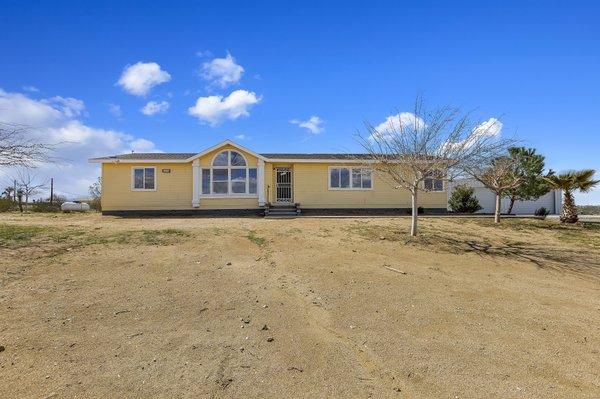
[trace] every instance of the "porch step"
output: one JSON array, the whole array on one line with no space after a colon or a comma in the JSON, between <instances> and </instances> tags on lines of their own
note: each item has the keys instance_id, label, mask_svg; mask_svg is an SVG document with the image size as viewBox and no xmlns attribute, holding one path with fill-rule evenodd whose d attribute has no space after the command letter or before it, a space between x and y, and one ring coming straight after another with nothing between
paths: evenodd
<instances>
[{"instance_id":1,"label":"porch step","mask_svg":"<svg viewBox=\"0 0 600 399\"><path fill-rule=\"evenodd\" d=\"M301 210L298 204L286 204L284 205L268 205L265 209L265 217L270 218L288 218L300 216Z\"/></svg>"}]
</instances>

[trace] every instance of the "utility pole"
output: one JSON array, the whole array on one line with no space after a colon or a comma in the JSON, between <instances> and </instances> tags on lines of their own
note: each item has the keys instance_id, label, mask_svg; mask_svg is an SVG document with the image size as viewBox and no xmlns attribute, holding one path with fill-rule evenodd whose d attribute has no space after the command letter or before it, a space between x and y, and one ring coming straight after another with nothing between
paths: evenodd
<instances>
[{"instance_id":1,"label":"utility pole","mask_svg":"<svg viewBox=\"0 0 600 399\"><path fill-rule=\"evenodd\" d=\"M50 181L50 205L54 204L53 203L53 197L54 185L53 178L51 178Z\"/></svg>"}]
</instances>

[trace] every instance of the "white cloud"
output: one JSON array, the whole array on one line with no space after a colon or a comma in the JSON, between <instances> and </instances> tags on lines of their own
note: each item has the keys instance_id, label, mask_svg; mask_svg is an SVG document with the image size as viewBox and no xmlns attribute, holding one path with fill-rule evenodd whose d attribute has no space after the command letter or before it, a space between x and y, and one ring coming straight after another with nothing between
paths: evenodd
<instances>
[{"instance_id":1,"label":"white cloud","mask_svg":"<svg viewBox=\"0 0 600 399\"><path fill-rule=\"evenodd\" d=\"M196 56L200 58L207 57L212 57L212 52L208 50L200 50L196 52Z\"/></svg>"},{"instance_id":2,"label":"white cloud","mask_svg":"<svg viewBox=\"0 0 600 399\"><path fill-rule=\"evenodd\" d=\"M133 65L126 66L123 71L118 83L125 91L131 94L139 96L144 96L155 86L167 82L171 80L171 75L167 72L161 69L160 65L154 62L143 63L145 62L139 62Z\"/></svg>"},{"instance_id":3,"label":"white cloud","mask_svg":"<svg viewBox=\"0 0 600 399\"><path fill-rule=\"evenodd\" d=\"M243 134L237 134L239 135L235 135L234 138L240 140L245 140L250 138L247 135Z\"/></svg>"},{"instance_id":4,"label":"white cloud","mask_svg":"<svg viewBox=\"0 0 600 399\"><path fill-rule=\"evenodd\" d=\"M144 153L153 152L163 152L156 149L155 144L151 141L141 138L139 138L134 140L129 143L129 148L134 152L140 152Z\"/></svg>"},{"instance_id":5,"label":"white cloud","mask_svg":"<svg viewBox=\"0 0 600 399\"><path fill-rule=\"evenodd\" d=\"M201 76L206 80L222 88L238 83L242 76L244 69L241 65L237 64L234 58L228 52L225 58L215 58L210 61L203 63L201 71Z\"/></svg>"},{"instance_id":6,"label":"white cloud","mask_svg":"<svg viewBox=\"0 0 600 399\"><path fill-rule=\"evenodd\" d=\"M29 126L35 127L42 126L46 127L51 126L53 127L59 125L65 117L60 110L54 108L49 104L45 102L32 100L20 93L8 93L0 89L0 120L5 123L11 123L18 124L25 123Z\"/></svg>"},{"instance_id":7,"label":"white cloud","mask_svg":"<svg viewBox=\"0 0 600 399\"><path fill-rule=\"evenodd\" d=\"M291 120L290 123L298 125L299 127L307 129L310 133L315 134L321 134L324 130L323 126L324 122L320 117L316 116L311 116L308 120L304 121L299 121L301 120L295 119Z\"/></svg>"},{"instance_id":8,"label":"white cloud","mask_svg":"<svg viewBox=\"0 0 600 399\"><path fill-rule=\"evenodd\" d=\"M140 112L145 115L151 116L157 114L161 114L166 113L170 106L169 102L165 101L158 102L154 101L150 101L142 108L141 108Z\"/></svg>"},{"instance_id":9,"label":"white cloud","mask_svg":"<svg viewBox=\"0 0 600 399\"><path fill-rule=\"evenodd\" d=\"M70 118L74 118L83 115L85 111L85 105L83 101L78 99L67 97L69 98L64 98L60 96L55 96L48 99L43 99L42 102L46 103L59 110L63 113L65 117Z\"/></svg>"},{"instance_id":10,"label":"white cloud","mask_svg":"<svg viewBox=\"0 0 600 399\"><path fill-rule=\"evenodd\" d=\"M245 90L235 90L226 97L218 95L198 98L195 105L188 108L188 114L197 118L200 122L209 124L212 126L216 126L226 119L233 120L237 119L241 117L249 116L249 109L254 105L261 101L261 97L257 96L254 92L249 92Z\"/></svg>"},{"instance_id":11,"label":"white cloud","mask_svg":"<svg viewBox=\"0 0 600 399\"><path fill-rule=\"evenodd\" d=\"M491 118L486 121L481 123L474 128L468 136L464 140L456 142L447 142L442 145L442 150L457 151L466 149L471 147L483 137L496 137L500 136L503 126L502 122L495 118Z\"/></svg>"},{"instance_id":12,"label":"white cloud","mask_svg":"<svg viewBox=\"0 0 600 399\"><path fill-rule=\"evenodd\" d=\"M474 131L474 135L481 136L485 136L496 137L500 135L503 127L503 123L495 118L491 118L486 121L482 123L475 127Z\"/></svg>"},{"instance_id":13,"label":"white cloud","mask_svg":"<svg viewBox=\"0 0 600 399\"><path fill-rule=\"evenodd\" d=\"M33 93L38 93L39 91L39 89L37 87L30 85L26 86L24 86L23 85L22 90L25 91Z\"/></svg>"},{"instance_id":14,"label":"white cloud","mask_svg":"<svg viewBox=\"0 0 600 399\"><path fill-rule=\"evenodd\" d=\"M388 116L385 121L376 126L371 138L375 138L375 136L382 138L390 138L395 134L399 134L404 129L414 129L418 130L424 128L426 125L423 119L409 112L402 112L395 115Z\"/></svg>"},{"instance_id":15,"label":"white cloud","mask_svg":"<svg viewBox=\"0 0 600 399\"><path fill-rule=\"evenodd\" d=\"M153 152L158 151L152 142L118 131L87 126L75 117L84 113L83 102L72 98L65 101L56 98L41 100L32 99L20 93L9 93L0 89L0 121L31 126L30 134L33 138L56 146L53 156L59 160L56 164L40 164L34 172L41 179L55 177L56 192L66 194L70 198L87 195L88 186L96 179L100 172L98 165L88 163L88 158L135 151ZM4 175L10 176L14 175L14 170L4 170Z\"/></svg>"},{"instance_id":16,"label":"white cloud","mask_svg":"<svg viewBox=\"0 0 600 399\"><path fill-rule=\"evenodd\" d=\"M108 103L107 105L108 111L111 115L118 119L120 119L122 116L123 115L122 110L120 105L112 103Z\"/></svg>"}]
</instances>

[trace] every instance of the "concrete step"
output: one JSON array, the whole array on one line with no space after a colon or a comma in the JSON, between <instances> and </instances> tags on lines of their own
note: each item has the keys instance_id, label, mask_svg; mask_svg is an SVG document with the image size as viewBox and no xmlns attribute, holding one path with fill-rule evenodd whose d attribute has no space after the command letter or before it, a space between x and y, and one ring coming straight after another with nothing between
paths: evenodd
<instances>
[{"instance_id":1,"label":"concrete step","mask_svg":"<svg viewBox=\"0 0 600 399\"><path fill-rule=\"evenodd\" d=\"M300 216L300 213L296 212L270 212L265 215L266 216Z\"/></svg>"},{"instance_id":2,"label":"concrete step","mask_svg":"<svg viewBox=\"0 0 600 399\"><path fill-rule=\"evenodd\" d=\"M269 214L265 216L265 218L274 219L289 219L298 217L300 215L293 213L295 214Z\"/></svg>"},{"instance_id":3,"label":"concrete step","mask_svg":"<svg viewBox=\"0 0 600 399\"><path fill-rule=\"evenodd\" d=\"M287 218L291 217L295 217L299 216L301 212L299 206L296 204L284 204L280 205L272 205L265 210L265 217L283 217L281 218L287 217Z\"/></svg>"}]
</instances>

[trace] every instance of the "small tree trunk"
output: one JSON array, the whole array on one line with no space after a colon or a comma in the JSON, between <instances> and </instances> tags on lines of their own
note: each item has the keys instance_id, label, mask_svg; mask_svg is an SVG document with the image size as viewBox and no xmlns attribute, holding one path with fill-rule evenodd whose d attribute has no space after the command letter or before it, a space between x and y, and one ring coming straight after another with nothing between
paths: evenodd
<instances>
[{"instance_id":1,"label":"small tree trunk","mask_svg":"<svg viewBox=\"0 0 600 399\"><path fill-rule=\"evenodd\" d=\"M496 201L494 218L494 222L496 223L500 223L501 202L501 196L498 194L496 194Z\"/></svg>"},{"instance_id":2,"label":"small tree trunk","mask_svg":"<svg viewBox=\"0 0 600 399\"><path fill-rule=\"evenodd\" d=\"M578 219L577 211L572 193L568 191L564 191L564 200L562 212L560 218L561 222L566 223L577 223Z\"/></svg>"},{"instance_id":3,"label":"small tree trunk","mask_svg":"<svg viewBox=\"0 0 600 399\"><path fill-rule=\"evenodd\" d=\"M510 196L510 201L509 206L507 212L508 214L512 214L513 207L516 199L515 196Z\"/></svg>"},{"instance_id":4,"label":"small tree trunk","mask_svg":"<svg viewBox=\"0 0 600 399\"><path fill-rule=\"evenodd\" d=\"M411 193L412 195L412 206L411 227L411 233L410 231L411 236L417 236L417 221L418 215L417 196L418 191L414 187Z\"/></svg>"}]
</instances>

